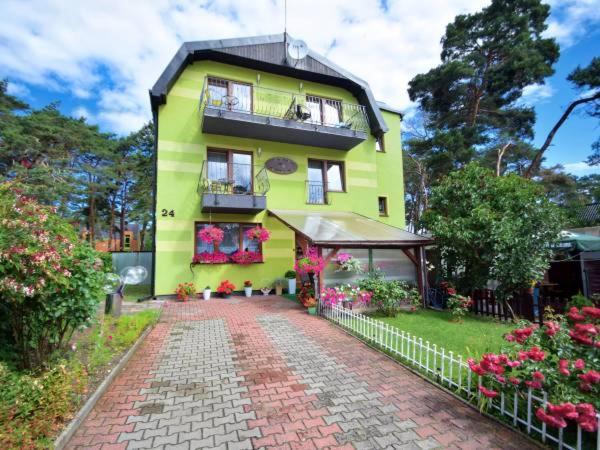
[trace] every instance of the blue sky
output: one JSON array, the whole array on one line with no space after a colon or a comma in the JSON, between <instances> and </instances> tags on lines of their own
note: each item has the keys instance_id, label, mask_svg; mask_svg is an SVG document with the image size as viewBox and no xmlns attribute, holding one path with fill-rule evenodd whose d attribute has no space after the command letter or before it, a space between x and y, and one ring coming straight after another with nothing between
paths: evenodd
<instances>
[{"instance_id":1,"label":"blue sky","mask_svg":"<svg viewBox=\"0 0 600 450\"><path fill-rule=\"evenodd\" d=\"M10 79L12 93L23 98L36 108L59 100L63 112L98 124L103 130L123 134L135 130L151 118L147 92L183 41L279 33L283 31L283 0L105 0L90 2L71 0L2 0L0 9L3 25L0 29L0 77ZM486 0L288 0L288 31L295 37L304 39L309 46L370 83L376 98L409 112L413 109L406 92L408 81L418 73L424 72L439 63L440 39L447 23L460 13L474 12L488 4ZM586 65L592 57L600 55L600 0L549 0L552 10L547 34L557 39L561 46L561 57L555 68L557 73L548 79L546 85L529 88L525 100L535 107L538 116L535 143L539 145L569 102L578 95L566 80L567 74L579 64ZM578 110L560 130L547 154L547 164L563 164L567 171L579 175L600 171L583 163L600 132L600 125Z\"/></svg>"}]
</instances>

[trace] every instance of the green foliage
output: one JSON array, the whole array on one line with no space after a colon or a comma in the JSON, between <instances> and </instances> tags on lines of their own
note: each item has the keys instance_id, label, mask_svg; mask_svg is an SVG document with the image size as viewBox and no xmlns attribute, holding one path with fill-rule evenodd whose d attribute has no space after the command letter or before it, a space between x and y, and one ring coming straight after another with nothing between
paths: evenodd
<instances>
[{"instance_id":1,"label":"green foliage","mask_svg":"<svg viewBox=\"0 0 600 450\"><path fill-rule=\"evenodd\" d=\"M68 340L75 329L87 323L94 314L99 300L102 296L105 263L96 252L84 243L79 242L70 224L55 214L54 209L40 205L30 198L21 195L18 187L10 183L0 184L0 286L0 312L10 325L11 335L22 367L40 367L51 354Z\"/></svg>"},{"instance_id":2,"label":"green foliage","mask_svg":"<svg viewBox=\"0 0 600 450\"><path fill-rule=\"evenodd\" d=\"M81 364L75 361L69 362L61 361L52 368L40 374L22 373L12 370L4 364L0 362L0 421L3 425L0 429L0 448L52 448L52 439L60 427L70 419L74 409L74 405L78 404L85 391L87 383L87 375Z\"/></svg>"},{"instance_id":3,"label":"green foliage","mask_svg":"<svg viewBox=\"0 0 600 450\"><path fill-rule=\"evenodd\" d=\"M472 304L470 297L467 297L456 294L452 294L448 299L447 306L451 313L454 319L458 321L462 321L462 318L468 313L469 309Z\"/></svg>"},{"instance_id":4,"label":"green foliage","mask_svg":"<svg viewBox=\"0 0 600 450\"><path fill-rule=\"evenodd\" d=\"M414 309L418 308L421 302L421 298L417 290L410 286L406 282L395 280L385 280L384 274L381 271L377 270L369 273L367 277L359 281L358 285L361 290L372 292L371 305L376 306L378 311L385 316L395 316L402 308L402 306L410 306Z\"/></svg>"},{"instance_id":5,"label":"green foliage","mask_svg":"<svg viewBox=\"0 0 600 450\"><path fill-rule=\"evenodd\" d=\"M583 295L582 294L579 294L572 296L570 300L567 304L565 308L565 312L567 312L573 307L575 307L579 309L585 306L594 306L594 303L589 299Z\"/></svg>"},{"instance_id":6,"label":"green foliage","mask_svg":"<svg viewBox=\"0 0 600 450\"><path fill-rule=\"evenodd\" d=\"M286 270L284 277L287 279L295 279L296 277L296 272L293 270L288 270L287 272Z\"/></svg>"},{"instance_id":7,"label":"green foliage","mask_svg":"<svg viewBox=\"0 0 600 450\"><path fill-rule=\"evenodd\" d=\"M532 280L540 279L548 266L552 253L550 244L557 241L562 221L559 209L546 198L538 185L515 175L497 177L490 171L472 162L462 170L452 172L433 190L429 209L424 218L424 223L434 236L445 265L443 269L447 279L455 278L459 290L469 292L473 289L485 287L488 280L497 280L500 284L497 291L501 295L508 295L516 289L528 286Z\"/></svg>"}]
</instances>

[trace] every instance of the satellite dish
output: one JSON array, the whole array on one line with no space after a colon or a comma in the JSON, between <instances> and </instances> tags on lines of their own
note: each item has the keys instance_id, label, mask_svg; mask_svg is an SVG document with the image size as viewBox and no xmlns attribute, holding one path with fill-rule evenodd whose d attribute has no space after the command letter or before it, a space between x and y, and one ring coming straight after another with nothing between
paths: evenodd
<instances>
[{"instance_id":1,"label":"satellite dish","mask_svg":"<svg viewBox=\"0 0 600 450\"><path fill-rule=\"evenodd\" d=\"M294 65L299 61L303 59L307 56L308 52L308 47L306 43L302 40L292 39L288 44L287 52L288 62Z\"/></svg>"}]
</instances>

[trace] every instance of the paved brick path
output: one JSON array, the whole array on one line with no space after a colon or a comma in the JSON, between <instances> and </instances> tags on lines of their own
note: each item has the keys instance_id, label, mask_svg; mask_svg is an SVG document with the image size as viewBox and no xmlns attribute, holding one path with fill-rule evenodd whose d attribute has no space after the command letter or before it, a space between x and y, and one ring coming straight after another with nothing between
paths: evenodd
<instances>
[{"instance_id":1,"label":"paved brick path","mask_svg":"<svg viewBox=\"0 0 600 450\"><path fill-rule=\"evenodd\" d=\"M271 448L296 449L333 448L386 448L409 449L449 448L472 449L495 448L524 450L533 446L530 442L486 418L320 318L309 316L293 302L276 297L166 303L160 321L69 443L68 448L125 449L145 448L178 449L212 448L233 449Z\"/></svg>"}]
</instances>

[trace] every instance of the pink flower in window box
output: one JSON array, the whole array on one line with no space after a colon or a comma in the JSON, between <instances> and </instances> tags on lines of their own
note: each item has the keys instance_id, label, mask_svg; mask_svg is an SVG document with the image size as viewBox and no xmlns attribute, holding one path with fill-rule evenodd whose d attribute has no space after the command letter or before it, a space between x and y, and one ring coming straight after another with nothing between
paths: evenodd
<instances>
[{"instance_id":1,"label":"pink flower in window box","mask_svg":"<svg viewBox=\"0 0 600 450\"><path fill-rule=\"evenodd\" d=\"M242 265L247 265L255 263L259 263L262 262L262 254L258 252L250 251L244 251L240 250L231 255L231 260L235 263Z\"/></svg>"},{"instance_id":2,"label":"pink flower in window box","mask_svg":"<svg viewBox=\"0 0 600 450\"><path fill-rule=\"evenodd\" d=\"M192 262L192 264L214 264L225 263L229 262L229 256L224 253L220 252L211 253L207 252L202 252L202 253L194 255Z\"/></svg>"},{"instance_id":3,"label":"pink flower in window box","mask_svg":"<svg viewBox=\"0 0 600 450\"><path fill-rule=\"evenodd\" d=\"M203 242L209 244L217 244L223 241L224 235L224 231L217 227L212 225L203 228L197 233L197 237Z\"/></svg>"}]
</instances>

